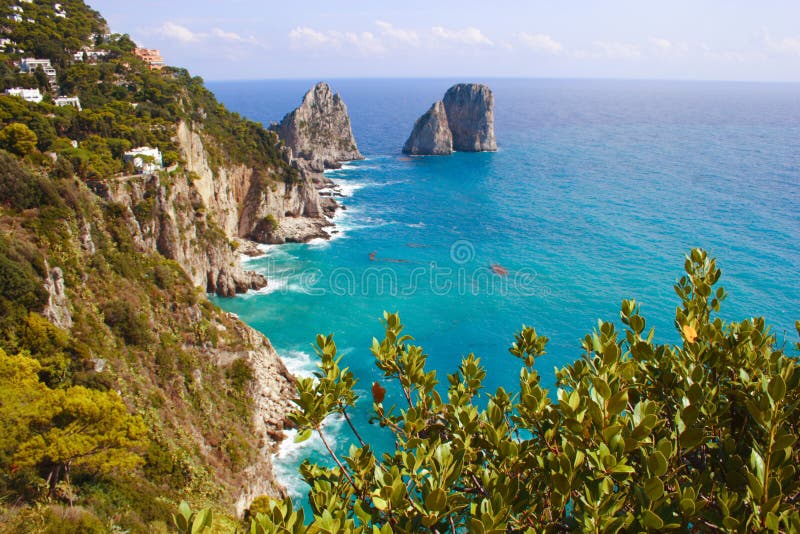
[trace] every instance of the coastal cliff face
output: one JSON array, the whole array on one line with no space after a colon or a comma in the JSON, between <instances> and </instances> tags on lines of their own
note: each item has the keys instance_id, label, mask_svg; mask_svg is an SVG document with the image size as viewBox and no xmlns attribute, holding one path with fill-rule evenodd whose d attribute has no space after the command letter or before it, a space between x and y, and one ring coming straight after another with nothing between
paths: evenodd
<instances>
[{"instance_id":1,"label":"coastal cliff face","mask_svg":"<svg viewBox=\"0 0 800 534\"><path fill-rule=\"evenodd\" d=\"M262 243L304 242L317 237L329 237L324 228L330 224L325 218L332 215L338 205L330 199L321 198L318 189L329 186L326 181L300 170L291 181L275 178L274 169L249 167L244 165L219 166L215 172L210 163L206 144L213 141L204 139L200 125L191 125L181 122L178 127L176 137L188 170L196 175L192 185L202 200L210 217L228 236L249 239ZM292 161L288 150L284 156L288 164Z\"/></svg>"},{"instance_id":2,"label":"coastal cliff face","mask_svg":"<svg viewBox=\"0 0 800 534\"><path fill-rule=\"evenodd\" d=\"M95 186L95 191L107 200L114 203L123 211L122 218L133 238L133 242L138 252L146 253L157 252L169 259L175 260L183 269L195 285L222 296L230 296L252 289L258 289L267 285L267 280L259 274L244 271L225 232L216 224L189 176L183 173L174 173L166 184L158 175L146 175L117 180L109 180Z\"/></svg>"},{"instance_id":3,"label":"coastal cliff face","mask_svg":"<svg viewBox=\"0 0 800 534\"><path fill-rule=\"evenodd\" d=\"M445 108L443 101L436 101L428 111L417 120L411 133L403 148L403 153L413 155L447 155L453 153L453 140Z\"/></svg>"},{"instance_id":4,"label":"coastal cliff face","mask_svg":"<svg viewBox=\"0 0 800 534\"><path fill-rule=\"evenodd\" d=\"M494 131L494 98L492 92L485 84L457 84L448 89L444 97L443 101L453 139L453 148L458 151L496 151L497 147Z\"/></svg>"},{"instance_id":5,"label":"coastal cliff face","mask_svg":"<svg viewBox=\"0 0 800 534\"><path fill-rule=\"evenodd\" d=\"M306 93L299 107L285 116L274 128L287 147L291 149L291 157L304 163L312 172L321 172L325 169L333 169L341 167L341 162L362 159L352 132L349 116L345 105L338 93L334 94L326 83L321 82Z\"/></svg>"}]
</instances>

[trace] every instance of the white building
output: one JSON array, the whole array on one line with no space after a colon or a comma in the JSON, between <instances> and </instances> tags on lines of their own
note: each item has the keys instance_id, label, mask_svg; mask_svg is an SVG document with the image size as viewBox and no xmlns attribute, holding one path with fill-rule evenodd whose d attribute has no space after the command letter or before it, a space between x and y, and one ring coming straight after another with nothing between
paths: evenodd
<instances>
[{"instance_id":1,"label":"white building","mask_svg":"<svg viewBox=\"0 0 800 534\"><path fill-rule=\"evenodd\" d=\"M35 72L37 68L41 67L46 75L51 78L56 78L56 70L52 67L50 59L23 58L20 63L20 71L23 73L30 73Z\"/></svg>"},{"instance_id":2,"label":"white building","mask_svg":"<svg viewBox=\"0 0 800 534\"><path fill-rule=\"evenodd\" d=\"M20 97L27 101L35 103L39 103L43 100L43 96L38 88L34 89L28 89L16 87L16 88L7 89L4 93L8 95Z\"/></svg>"},{"instance_id":3,"label":"white building","mask_svg":"<svg viewBox=\"0 0 800 534\"><path fill-rule=\"evenodd\" d=\"M76 107L80 111L82 110L80 102L78 97L66 97L62 96L54 99L54 104L59 107L68 106L70 105Z\"/></svg>"},{"instance_id":4,"label":"white building","mask_svg":"<svg viewBox=\"0 0 800 534\"><path fill-rule=\"evenodd\" d=\"M161 153L159 148L143 147L138 147L124 153L123 160L132 162L135 169L142 173L153 173L162 169L163 162Z\"/></svg>"},{"instance_id":5,"label":"white building","mask_svg":"<svg viewBox=\"0 0 800 534\"><path fill-rule=\"evenodd\" d=\"M85 56L88 61L95 61L108 55L108 50L95 50L89 47L85 47L80 50L74 53L73 56L74 61L83 61Z\"/></svg>"}]
</instances>

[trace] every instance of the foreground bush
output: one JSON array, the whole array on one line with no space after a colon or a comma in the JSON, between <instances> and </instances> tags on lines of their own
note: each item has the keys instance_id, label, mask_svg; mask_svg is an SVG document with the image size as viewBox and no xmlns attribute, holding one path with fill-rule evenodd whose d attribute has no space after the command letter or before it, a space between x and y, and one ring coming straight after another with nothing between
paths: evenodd
<instances>
[{"instance_id":1,"label":"foreground bush","mask_svg":"<svg viewBox=\"0 0 800 534\"><path fill-rule=\"evenodd\" d=\"M533 363L545 354L547 339L525 326L509 351L523 362L516 395L502 388L481 399L481 384L485 374L478 358L470 354L449 378L446 399L440 393L436 372L425 370L426 357L404 332L398 315L385 314L386 335L382 342L373 340L372 352L386 379L372 386L376 422L394 431L395 451L378 456L361 438L346 411L355 405L354 376L342 363L331 336L316 339L321 360L318 378L298 380L298 411L291 416L304 440L316 431L328 445L321 422L334 413L346 418L358 443L341 459L329 448L334 468L305 463L300 470L311 487L309 500L315 516L307 518L288 501L274 501L250 524L251 532L430 531L446 532L571 531L603 532L634 531L800 531L798 450L795 446L800 418L798 358L786 354L761 318L728 324L716 316L726 292L716 287L721 272L702 250L693 250L685 263L686 274L674 287L681 301L674 318L681 345L656 345L635 301L623 301L620 315L624 331L605 321L583 340L584 357L557 372L555 400L541 385ZM401 408L384 408L385 388L398 387L405 402Z\"/></svg>"}]
</instances>

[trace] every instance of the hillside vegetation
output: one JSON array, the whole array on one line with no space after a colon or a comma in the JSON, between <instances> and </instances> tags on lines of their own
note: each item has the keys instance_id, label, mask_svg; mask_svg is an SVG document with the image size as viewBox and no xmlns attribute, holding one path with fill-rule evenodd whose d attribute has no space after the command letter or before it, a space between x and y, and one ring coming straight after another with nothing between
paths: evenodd
<instances>
[{"instance_id":1,"label":"hillside vegetation","mask_svg":"<svg viewBox=\"0 0 800 534\"><path fill-rule=\"evenodd\" d=\"M134 171L123 159L124 151L143 145L160 148L170 172L160 171L160 187L168 189L177 176L187 177L174 136L179 123L186 120L201 129L213 166L240 163L269 170L264 176L272 180L293 180L297 173L282 160L276 135L224 108L204 86L202 80L181 69L152 70L132 54L135 45L126 35L108 35L104 19L80 1L62 0L65 17L57 17L52 2L21 2L23 21L12 21L11 2L0 6L3 37L13 41L0 56L0 91L13 87L38 88L45 96L41 103L28 102L17 96L0 95L0 470L0 530L27 532L158 532L168 530L171 512L181 499L217 510L217 522L224 525L233 514L235 501L254 482L246 470L265 461L263 449L270 438L255 428L253 355L272 349L242 323L212 305L176 262L142 249L130 211L145 220L153 202L128 207L97 196L95 182ZM22 75L15 62L28 57L49 59L57 72L55 87L42 71ZM210 217L202 219L208 247L232 247ZM58 95L79 96L83 110L52 104ZM105 52L95 59L76 60L73 55L83 49Z\"/></svg>"}]
</instances>

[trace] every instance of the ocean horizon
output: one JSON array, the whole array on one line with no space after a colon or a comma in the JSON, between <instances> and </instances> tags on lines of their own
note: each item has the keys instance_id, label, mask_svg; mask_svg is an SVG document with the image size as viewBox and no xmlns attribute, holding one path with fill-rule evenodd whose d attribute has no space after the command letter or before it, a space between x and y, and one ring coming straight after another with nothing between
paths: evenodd
<instances>
[{"instance_id":1,"label":"ocean horizon","mask_svg":"<svg viewBox=\"0 0 800 534\"><path fill-rule=\"evenodd\" d=\"M671 287L682 274L684 255L699 246L718 259L728 297L719 316L729 321L764 315L780 342L795 343L794 320L800 318L800 213L800 92L796 83L559 79L379 79L328 79L348 107L355 137L365 158L328 173L344 194L332 240L265 247L266 255L248 261L246 267L265 274L271 283L265 290L215 302L268 336L293 373L307 375L316 369L312 346L316 333L331 333L359 381L357 391L362 397L354 416L365 421L371 412L369 384L382 378L368 352L373 337L382 337L382 311L399 311L408 331L425 350L442 383L466 354L475 352L487 369L485 392L502 385L513 388L520 365L506 350L524 323L551 339L547 353L536 365L546 387L554 385L554 370L582 356L580 341L601 319L619 322L620 301L635 297L658 342L678 342L672 319L679 300ZM494 90L498 152L410 158L399 153L416 119L455 82L485 82ZM209 81L207 85L228 108L267 126L295 108L315 80ZM314 439L297 447L288 438L276 458L278 477L301 502L305 491L296 468L306 456L325 462L324 450ZM338 420L328 423L338 450L346 450L352 438ZM391 435L373 427L366 437L379 448L391 446ZM492 266L502 266L510 276L498 276Z\"/></svg>"}]
</instances>

